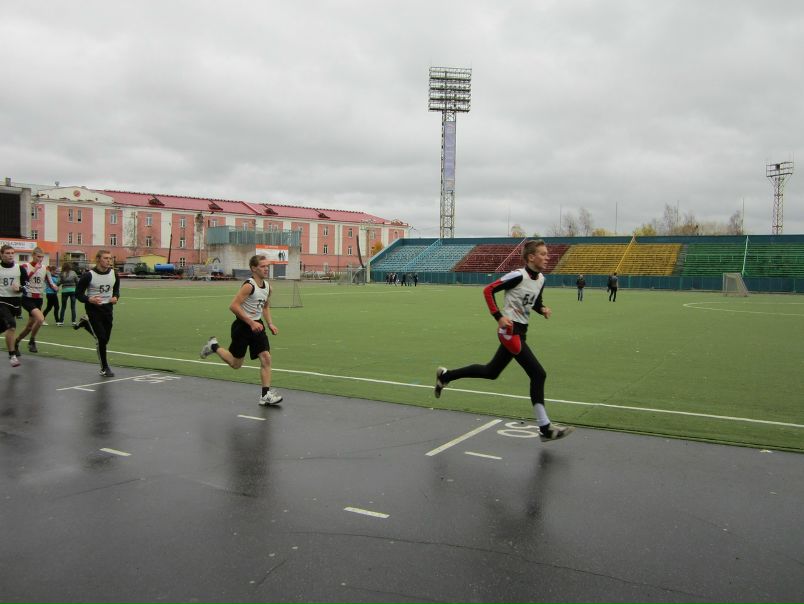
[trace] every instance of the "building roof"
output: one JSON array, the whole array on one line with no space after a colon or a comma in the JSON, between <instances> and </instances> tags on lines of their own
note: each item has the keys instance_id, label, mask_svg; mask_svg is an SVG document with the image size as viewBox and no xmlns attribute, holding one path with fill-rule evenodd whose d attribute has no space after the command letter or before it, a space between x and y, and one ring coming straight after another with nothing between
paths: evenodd
<instances>
[{"instance_id":1,"label":"building roof","mask_svg":"<svg viewBox=\"0 0 804 604\"><path fill-rule=\"evenodd\" d=\"M225 213L241 215L247 218L253 218L311 220L329 220L335 222L351 222L355 223L370 222L380 225L391 225L408 226L403 221L387 219L358 211L312 208L292 205L252 202L160 194L130 192L110 190L98 190L112 197L117 205L128 206L162 208L176 211Z\"/></svg>"}]
</instances>

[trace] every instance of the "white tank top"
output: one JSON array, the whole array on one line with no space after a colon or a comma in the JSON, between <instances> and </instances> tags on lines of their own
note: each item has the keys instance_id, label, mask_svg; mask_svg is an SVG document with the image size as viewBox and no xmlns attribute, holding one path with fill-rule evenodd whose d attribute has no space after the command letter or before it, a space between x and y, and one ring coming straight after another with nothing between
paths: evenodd
<instances>
[{"instance_id":1,"label":"white tank top","mask_svg":"<svg viewBox=\"0 0 804 604\"><path fill-rule=\"evenodd\" d=\"M32 298L43 298L46 282L45 275L46 269L41 263L34 267L30 262L22 265L28 276L28 281L25 290L25 296Z\"/></svg>"},{"instance_id":2,"label":"white tank top","mask_svg":"<svg viewBox=\"0 0 804 604\"><path fill-rule=\"evenodd\" d=\"M106 304L110 303L116 279L116 275L113 268L106 274L99 274L94 269L90 269L91 278L86 293L87 298L99 295L102 299L102 304Z\"/></svg>"},{"instance_id":3,"label":"white tank top","mask_svg":"<svg viewBox=\"0 0 804 604\"><path fill-rule=\"evenodd\" d=\"M264 287L260 288L252 277L245 282L251 284L253 288L251 295L244 301L242 307L250 319L257 321L261 319L262 315L262 311L267 302L270 292L270 286L267 280L264 281Z\"/></svg>"},{"instance_id":4,"label":"white tank top","mask_svg":"<svg viewBox=\"0 0 804 604\"><path fill-rule=\"evenodd\" d=\"M12 298L21 296L21 292L13 290L13 285L20 286L20 266L16 263L11 267L5 267L0 264L0 298Z\"/></svg>"}]
</instances>

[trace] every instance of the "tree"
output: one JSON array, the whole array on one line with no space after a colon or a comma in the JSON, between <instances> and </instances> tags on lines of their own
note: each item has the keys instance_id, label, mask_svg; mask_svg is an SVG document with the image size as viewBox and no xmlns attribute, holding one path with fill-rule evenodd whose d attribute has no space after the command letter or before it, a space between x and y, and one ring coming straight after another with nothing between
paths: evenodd
<instances>
[{"instance_id":1,"label":"tree","mask_svg":"<svg viewBox=\"0 0 804 604\"><path fill-rule=\"evenodd\" d=\"M646 223L642 225L633 231L633 235L646 237L649 236L657 236L656 220L651 223Z\"/></svg>"},{"instance_id":2,"label":"tree","mask_svg":"<svg viewBox=\"0 0 804 604\"><path fill-rule=\"evenodd\" d=\"M371 255L373 256L379 253L384 247L383 243L381 241L377 240L372 244L371 249Z\"/></svg>"},{"instance_id":3,"label":"tree","mask_svg":"<svg viewBox=\"0 0 804 604\"><path fill-rule=\"evenodd\" d=\"M733 235L744 235L743 226L743 217L741 212L738 210L729 218L729 222L727 228L727 233Z\"/></svg>"},{"instance_id":4,"label":"tree","mask_svg":"<svg viewBox=\"0 0 804 604\"><path fill-rule=\"evenodd\" d=\"M593 221L591 214L588 210L582 207L579 211L578 220L578 224L579 234L583 236L590 236L592 233L594 228Z\"/></svg>"},{"instance_id":5,"label":"tree","mask_svg":"<svg viewBox=\"0 0 804 604\"><path fill-rule=\"evenodd\" d=\"M511 228L510 236L512 237L521 238L525 237L525 232L523 228L518 224L514 224Z\"/></svg>"}]
</instances>

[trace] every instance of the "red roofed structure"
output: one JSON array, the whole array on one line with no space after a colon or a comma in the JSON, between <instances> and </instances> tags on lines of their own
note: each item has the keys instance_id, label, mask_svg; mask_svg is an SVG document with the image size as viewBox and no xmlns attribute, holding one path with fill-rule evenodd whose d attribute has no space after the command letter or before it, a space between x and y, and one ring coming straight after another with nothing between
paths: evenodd
<instances>
[{"instance_id":1,"label":"red roofed structure","mask_svg":"<svg viewBox=\"0 0 804 604\"><path fill-rule=\"evenodd\" d=\"M92 261L98 249L110 249L119 265L127 258L145 255L162 256L179 267L205 263L209 258L207 231L211 228L226 227L232 230L295 231L299 233L301 271L339 272L345 268L359 266L358 247L365 262L368 248L388 245L409 235L409 225L399 220L391 220L359 211L315 208L291 205L111 190L94 190L83 187L65 187L47 188L35 185L32 197L31 237L36 240L50 242L58 255L50 263L69 261Z\"/></svg>"}]
</instances>

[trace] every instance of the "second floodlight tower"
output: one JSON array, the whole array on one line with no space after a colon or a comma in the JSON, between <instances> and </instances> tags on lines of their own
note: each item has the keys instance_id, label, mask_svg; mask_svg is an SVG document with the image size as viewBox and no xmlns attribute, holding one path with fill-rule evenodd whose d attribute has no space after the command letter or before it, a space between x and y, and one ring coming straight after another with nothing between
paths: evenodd
<instances>
[{"instance_id":1,"label":"second floodlight tower","mask_svg":"<svg viewBox=\"0 0 804 604\"><path fill-rule=\"evenodd\" d=\"M470 112L471 102L471 69L440 67L430 67L429 76L429 96L428 107L430 111L442 112L441 161L440 223L439 238L454 238L455 202L456 117L458 112Z\"/></svg>"}]
</instances>

